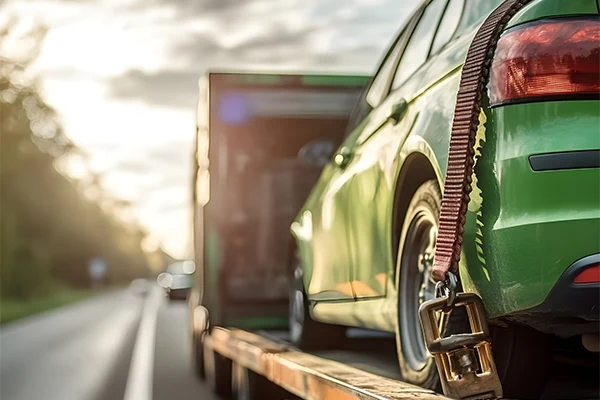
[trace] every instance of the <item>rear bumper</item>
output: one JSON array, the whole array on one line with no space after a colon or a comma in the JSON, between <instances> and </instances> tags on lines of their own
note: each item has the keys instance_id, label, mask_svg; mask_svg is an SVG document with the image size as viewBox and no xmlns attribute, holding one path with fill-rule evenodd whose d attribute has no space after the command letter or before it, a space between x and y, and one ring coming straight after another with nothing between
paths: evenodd
<instances>
[{"instance_id":1,"label":"rear bumper","mask_svg":"<svg viewBox=\"0 0 600 400\"><path fill-rule=\"evenodd\" d=\"M572 264L559 279L545 300L539 305L530 309L511 315L509 319L529 325L541 331L567 337L587 333L600 332L600 282L588 283L574 283L575 278L583 271L600 263L600 253L580 259Z\"/></svg>"},{"instance_id":2,"label":"rear bumper","mask_svg":"<svg viewBox=\"0 0 600 400\"><path fill-rule=\"evenodd\" d=\"M473 188L465 227L462 263L460 271L464 289L478 294L482 297L489 319L508 318L517 314L526 313L543 303L569 268L582 257L600 253L600 172L595 158L600 148L598 101L566 101L562 102L545 102L497 107L486 111L485 131L479 132Z\"/></svg>"}]
</instances>

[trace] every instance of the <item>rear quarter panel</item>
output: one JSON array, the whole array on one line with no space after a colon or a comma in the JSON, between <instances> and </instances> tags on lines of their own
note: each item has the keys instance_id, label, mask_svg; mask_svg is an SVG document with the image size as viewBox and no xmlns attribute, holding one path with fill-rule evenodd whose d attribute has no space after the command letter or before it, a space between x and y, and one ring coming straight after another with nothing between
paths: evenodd
<instances>
[{"instance_id":1,"label":"rear quarter panel","mask_svg":"<svg viewBox=\"0 0 600 400\"><path fill-rule=\"evenodd\" d=\"M536 306L543 301L566 268L578 259L600 251L600 168L535 172L529 164L529 155L555 152L600 149L600 101L563 101L511 105L487 109L485 128L481 127L478 134L474 182L465 230L461 274L465 290L478 293L483 299L489 316L493 318Z\"/></svg>"},{"instance_id":2,"label":"rear quarter panel","mask_svg":"<svg viewBox=\"0 0 600 400\"><path fill-rule=\"evenodd\" d=\"M600 148L600 102L539 103L484 109L477 140L478 153L481 161L474 172L474 185L468 212L460 268L465 290L477 293L483 298L488 314L497 317L535 306L545 298L558 278L572 262L586 255L600 251L600 170L561 171L552 175L536 175L526 164L528 155L546 152L594 149ZM427 147L434 152L442 183L446 173L448 145L461 68L476 29L457 40L436 58L425 79L433 84L424 86L424 92L414 100L415 109L421 114L402 150L402 159L412 152ZM544 18L583 15L599 15L596 0L534 0L512 18L506 28ZM542 224L529 225L536 220Z\"/></svg>"},{"instance_id":3,"label":"rear quarter panel","mask_svg":"<svg viewBox=\"0 0 600 400\"><path fill-rule=\"evenodd\" d=\"M482 297L489 317L500 317L536 306L544 300L560 276L571 263L584 256L600 251L600 169L534 172L528 162L528 155L553 152L596 149L600 148L600 101L563 101L520 104L485 109L476 142L476 160L471 197L465 229L460 271L465 290L478 293ZM598 16L598 3L594 0L534 0L517 13L507 25L506 29L541 19L581 16Z\"/></svg>"}]
</instances>

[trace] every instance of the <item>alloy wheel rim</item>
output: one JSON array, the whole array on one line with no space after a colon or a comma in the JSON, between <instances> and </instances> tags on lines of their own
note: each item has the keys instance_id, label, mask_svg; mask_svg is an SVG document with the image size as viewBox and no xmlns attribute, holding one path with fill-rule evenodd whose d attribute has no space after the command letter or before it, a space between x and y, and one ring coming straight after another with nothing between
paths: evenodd
<instances>
[{"instance_id":1,"label":"alloy wheel rim","mask_svg":"<svg viewBox=\"0 0 600 400\"><path fill-rule=\"evenodd\" d=\"M413 219L409 228L403 252L400 281L399 296L398 318L402 352L406 362L413 370L418 371L423 370L429 361L430 356L425 344L421 327L418 310L422 303L431 299L435 298L435 282L432 276L433 259L435 252L435 243L437 236L437 224L433 215L427 210L421 210Z\"/></svg>"}]
</instances>

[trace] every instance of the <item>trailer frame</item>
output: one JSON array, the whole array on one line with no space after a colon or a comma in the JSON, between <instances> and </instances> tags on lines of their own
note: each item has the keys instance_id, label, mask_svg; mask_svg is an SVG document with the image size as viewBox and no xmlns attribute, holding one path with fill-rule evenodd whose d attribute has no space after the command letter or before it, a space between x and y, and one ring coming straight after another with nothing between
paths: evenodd
<instances>
[{"instance_id":1,"label":"trailer frame","mask_svg":"<svg viewBox=\"0 0 600 400\"><path fill-rule=\"evenodd\" d=\"M221 327L213 327L209 333L206 324L202 342L205 374L215 393L223 397L232 396L239 399L281 399L296 398L314 400L338 399L345 400L357 399L364 400L444 400L448 398L431 390L425 389L397 380L381 376L335 361L324 358L298 350L286 342L268 336L239 329L229 329Z\"/></svg>"}]
</instances>

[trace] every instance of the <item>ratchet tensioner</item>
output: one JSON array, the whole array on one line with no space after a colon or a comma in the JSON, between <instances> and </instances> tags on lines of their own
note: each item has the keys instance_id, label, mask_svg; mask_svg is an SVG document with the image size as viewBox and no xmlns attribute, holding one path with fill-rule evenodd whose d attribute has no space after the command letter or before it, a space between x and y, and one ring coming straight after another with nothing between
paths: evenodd
<instances>
[{"instance_id":1,"label":"ratchet tensioner","mask_svg":"<svg viewBox=\"0 0 600 400\"><path fill-rule=\"evenodd\" d=\"M454 274L448 273L448 280L439 282L436 286L436 298L423 303L420 307L419 312L427 348L434 358L439 372L444 394L452 398L463 399L494 399L502 397L502 388L493 357L491 346L491 338L482 301L480 297L474 293L456 293L457 279ZM447 337L442 337L443 329L446 325L451 311L459 307L465 307L468 315L471 332L467 333L453 334Z\"/></svg>"}]
</instances>

